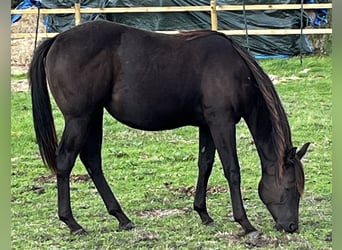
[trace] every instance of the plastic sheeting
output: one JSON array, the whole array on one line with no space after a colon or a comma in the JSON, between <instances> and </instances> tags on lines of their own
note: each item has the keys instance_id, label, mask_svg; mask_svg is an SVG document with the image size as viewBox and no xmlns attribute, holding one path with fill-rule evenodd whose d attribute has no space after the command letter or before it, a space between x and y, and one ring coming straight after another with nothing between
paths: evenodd
<instances>
[{"instance_id":1,"label":"plastic sheeting","mask_svg":"<svg viewBox=\"0 0 342 250\"><path fill-rule=\"evenodd\" d=\"M118 14L110 15L108 19L116 22L123 23L143 29L156 30L164 30L195 29L199 28L204 29L210 29L211 16L209 12L183 12L179 13L136 13ZM269 10L267 11L246 11L245 14L241 11L218 11L218 25L219 29L246 29L245 21L248 29L287 29L300 27L300 11L289 11ZM295 55L301 53L308 53L312 52L312 48L305 38L303 39L298 35L294 35L278 36L280 35L266 36L234 36L241 44L255 54L267 54L271 55L278 54ZM150 0L145 1L119 0L110 2L115 6L169 6L178 5L182 6L191 5L208 5L209 1L197 0L166 0L156 1ZM275 4L280 3L284 4L295 3L299 3L298 0L244 0L222 0L217 2L218 5L230 4L234 5L249 4Z\"/></svg>"},{"instance_id":2,"label":"plastic sheeting","mask_svg":"<svg viewBox=\"0 0 342 250\"><path fill-rule=\"evenodd\" d=\"M104 14L81 14L81 22L99 19L104 19L125 24L142 29L149 30L178 30L207 29L211 28L211 21L210 12L171 12L155 13L147 12L145 13L126 13ZM283 29L300 28L301 11L297 10L261 10L259 11L218 11L218 25L219 29L227 30L232 29ZM249 35L248 37L244 36L234 36L235 39L239 41L241 45L247 48L255 55L296 55L300 53L311 53L312 49L305 36L295 35ZM188 6L209 5L210 0L79 0L81 8L100 7L121 7L154 6ZM73 27L75 22L73 14L56 14L47 16L46 21L48 32L62 32ZM269 4L298 4L301 0L218 0L216 5ZM68 8L73 6L75 1L71 0L40 0L41 8ZM305 19L309 19L308 15L304 14ZM306 20L302 21L306 24Z\"/></svg>"}]
</instances>

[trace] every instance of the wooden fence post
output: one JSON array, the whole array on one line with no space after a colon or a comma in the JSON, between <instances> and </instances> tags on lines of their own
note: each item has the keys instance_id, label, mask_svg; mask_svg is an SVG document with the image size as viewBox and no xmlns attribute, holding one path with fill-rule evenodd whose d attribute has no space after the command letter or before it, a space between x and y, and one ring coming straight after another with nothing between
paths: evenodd
<instances>
[{"instance_id":1,"label":"wooden fence post","mask_svg":"<svg viewBox=\"0 0 342 250\"><path fill-rule=\"evenodd\" d=\"M80 6L80 4L77 0L74 5L75 15L75 24L76 26L80 24L81 22Z\"/></svg>"},{"instance_id":2,"label":"wooden fence post","mask_svg":"<svg viewBox=\"0 0 342 250\"><path fill-rule=\"evenodd\" d=\"M216 6L216 0L212 0L210 1L211 15L211 29L214 30L218 30L218 22Z\"/></svg>"}]
</instances>

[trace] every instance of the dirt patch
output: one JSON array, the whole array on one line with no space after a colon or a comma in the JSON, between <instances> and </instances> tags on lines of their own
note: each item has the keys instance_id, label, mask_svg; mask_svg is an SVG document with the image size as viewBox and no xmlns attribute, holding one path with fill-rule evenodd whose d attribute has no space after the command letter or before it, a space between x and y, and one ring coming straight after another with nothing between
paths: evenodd
<instances>
[{"instance_id":1,"label":"dirt patch","mask_svg":"<svg viewBox=\"0 0 342 250\"><path fill-rule=\"evenodd\" d=\"M70 182L79 183L86 182L90 181L90 176L87 174L77 174L75 175L71 175L70 178ZM52 175L45 176L41 176L34 179L34 181L40 182L43 183L51 183L56 182L56 175L50 174Z\"/></svg>"},{"instance_id":2,"label":"dirt patch","mask_svg":"<svg viewBox=\"0 0 342 250\"><path fill-rule=\"evenodd\" d=\"M300 77L296 76L283 77L274 75L269 75L270 78L273 83L273 84L277 84L282 83L289 81L296 80L296 81L301 79Z\"/></svg>"},{"instance_id":3,"label":"dirt patch","mask_svg":"<svg viewBox=\"0 0 342 250\"><path fill-rule=\"evenodd\" d=\"M182 197L185 196L185 197L189 196L194 196L196 191L196 187L194 186L177 187L173 187L172 184L173 183L166 183L164 184L168 189L169 187L170 191L177 195ZM229 190L227 186L208 186L207 191L206 189L207 194L208 194L226 193L230 191Z\"/></svg>"},{"instance_id":4,"label":"dirt patch","mask_svg":"<svg viewBox=\"0 0 342 250\"><path fill-rule=\"evenodd\" d=\"M191 212L192 210L188 208L179 209L173 208L175 209L152 209L141 211L136 212L136 216L137 215L144 218L152 218L150 217L156 218L160 218L166 216L182 214L187 214Z\"/></svg>"},{"instance_id":5,"label":"dirt patch","mask_svg":"<svg viewBox=\"0 0 342 250\"><path fill-rule=\"evenodd\" d=\"M29 89L29 85L28 80L24 79L26 80L12 80L11 83L11 91L14 92L28 92L30 88Z\"/></svg>"},{"instance_id":6,"label":"dirt patch","mask_svg":"<svg viewBox=\"0 0 342 250\"><path fill-rule=\"evenodd\" d=\"M144 230L140 230L134 229L133 231L133 235L134 235L136 239L135 241L145 241L158 240L160 237L158 233L153 232Z\"/></svg>"}]
</instances>

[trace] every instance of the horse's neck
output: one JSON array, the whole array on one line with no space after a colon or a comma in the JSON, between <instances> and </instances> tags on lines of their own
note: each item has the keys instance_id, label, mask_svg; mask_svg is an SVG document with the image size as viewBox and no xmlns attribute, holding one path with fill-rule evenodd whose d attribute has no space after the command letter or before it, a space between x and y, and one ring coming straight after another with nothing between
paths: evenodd
<instances>
[{"instance_id":1,"label":"horse's neck","mask_svg":"<svg viewBox=\"0 0 342 250\"><path fill-rule=\"evenodd\" d=\"M271 175L275 174L275 172L274 172L278 162L278 156L277 156L275 147L274 145L273 136L271 133L268 135L266 135L265 139L261 140L259 139L255 139L255 144L257 148L258 154L259 155L263 171L264 172L266 172ZM253 137L256 138L260 138L258 137Z\"/></svg>"},{"instance_id":2,"label":"horse's neck","mask_svg":"<svg viewBox=\"0 0 342 250\"><path fill-rule=\"evenodd\" d=\"M259 106L259 107L254 109L245 119L246 122L254 139L255 144L261 161L263 171L271 175L275 174L275 170L278 162L279 162L279 157L277 153L277 148L275 145L277 139L275 134L273 128L269 114L265 109Z\"/></svg>"}]
</instances>

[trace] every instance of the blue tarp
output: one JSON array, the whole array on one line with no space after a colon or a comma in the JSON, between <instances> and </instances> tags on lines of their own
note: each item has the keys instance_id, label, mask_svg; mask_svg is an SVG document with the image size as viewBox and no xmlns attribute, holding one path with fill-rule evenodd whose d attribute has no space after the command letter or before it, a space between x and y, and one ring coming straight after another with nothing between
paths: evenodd
<instances>
[{"instance_id":1,"label":"blue tarp","mask_svg":"<svg viewBox=\"0 0 342 250\"><path fill-rule=\"evenodd\" d=\"M21 2L15 9L27 9L33 7L33 6L37 7L39 6L40 8L40 3L39 1L29 0L25 0ZM11 22L13 23L19 21L22 15L20 14L14 14L12 15L11 16Z\"/></svg>"}]
</instances>

